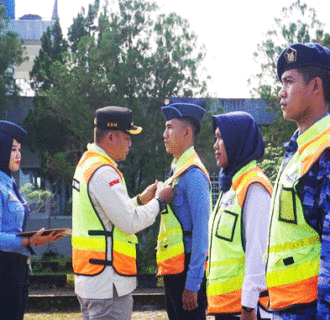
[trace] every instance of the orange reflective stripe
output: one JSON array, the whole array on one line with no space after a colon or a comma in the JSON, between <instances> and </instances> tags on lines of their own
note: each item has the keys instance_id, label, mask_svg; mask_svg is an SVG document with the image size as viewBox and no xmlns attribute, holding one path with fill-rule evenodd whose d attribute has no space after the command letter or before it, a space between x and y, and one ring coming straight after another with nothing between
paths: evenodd
<instances>
[{"instance_id":1,"label":"orange reflective stripe","mask_svg":"<svg viewBox=\"0 0 330 320\"><path fill-rule=\"evenodd\" d=\"M221 295L212 296L208 296L208 312L212 314L213 313L232 313L232 314L241 312L241 289L235 291Z\"/></svg>"},{"instance_id":2,"label":"orange reflective stripe","mask_svg":"<svg viewBox=\"0 0 330 320\"><path fill-rule=\"evenodd\" d=\"M106 259L106 242L105 235L89 235L88 230L98 230L103 231L105 227L96 219L88 219L92 214L93 218L97 213L92 206L89 199L87 190L89 181L94 172L101 166L110 166L116 170L122 180L124 175L117 169L113 160L105 155L94 151L86 151L78 164L79 170L76 170L75 176L82 184L83 190L77 199L77 208L73 215L75 223L73 231L73 239L83 238L77 246L77 241L73 241L73 247L72 254L74 270L75 274L82 274L90 276L97 275L105 269L105 264L91 264L89 259L101 260L108 265L112 262ZM116 242L120 243L123 239L127 240L128 246L132 246L131 251L126 253L131 255L126 255L122 253L114 252L113 255L113 266L117 273L130 276L136 274L136 256L135 245L136 241L131 242L131 238L136 236L123 235L116 233L116 236L112 236L113 245L112 250L116 247ZM120 230L114 227L114 230ZM80 219L76 219L79 215ZM85 216L85 219L80 218ZM116 258L119 261L114 261ZM89 241L92 245L88 244ZM87 223L82 221L88 221Z\"/></svg>"},{"instance_id":3,"label":"orange reflective stripe","mask_svg":"<svg viewBox=\"0 0 330 320\"><path fill-rule=\"evenodd\" d=\"M73 271L77 274L81 274L94 275L99 274L102 270L103 272L104 266L102 265L97 265L88 263L90 259L96 259L105 260L105 252L100 251L86 250L75 248L72 249Z\"/></svg>"},{"instance_id":4,"label":"orange reflective stripe","mask_svg":"<svg viewBox=\"0 0 330 320\"><path fill-rule=\"evenodd\" d=\"M196 166L202 170L206 176L209 182L210 182L210 179L209 174L207 170L201 161L197 153L194 150L194 152L186 161L182 166L180 166L171 178L172 180L173 181L189 168L192 166Z\"/></svg>"},{"instance_id":5,"label":"orange reflective stripe","mask_svg":"<svg viewBox=\"0 0 330 320\"><path fill-rule=\"evenodd\" d=\"M84 171L83 176L86 184L88 184L89 180L91 176L100 166L104 165L105 164L101 162L97 162L99 163L96 163L92 165Z\"/></svg>"},{"instance_id":6,"label":"orange reflective stripe","mask_svg":"<svg viewBox=\"0 0 330 320\"><path fill-rule=\"evenodd\" d=\"M183 253L174 257L164 261L158 264L158 269L157 276L167 275L172 274L178 274L183 272L184 270L184 266L185 254Z\"/></svg>"},{"instance_id":7,"label":"orange reflective stripe","mask_svg":"<svg viewBox=\"0 0 330 320\"><path fill-rule=\"evenodd\" d=\"M117 272L117 273L125 275L137 275L136 259L132 257L123 254L119 252L114 251L113 254L113 266Z\"/></svg>"},{"instance_id":8,"label":"orange reflective stripe","mask_svg":"<svg viewBox=\"0 0 330 320\"><path fill-rule=\"evenodd\" d=\"M266 274L266 279L269 289L269 299L268 306L269 310L284 310L295 305L304 305L312 302L317 299L317 291L320 254L319 236L315 229L307 224L305 214L301 200L297 194L297 186L300 180L317 160L324 151L330 147L330 140L329 115L316 123L297 139L298 146L298 150L284 169L279 176L276 188L278 191L273 199L271 211L272 215L268 244L268 262ZM296 223L288 224L280 220L283 208L289 208L291 214L295 209ZM295 264L283 268L284 257L292 257ZM285 196L283 190L287 187L293 196ZM285 255L278 254L282 251L285 251Z\"/></svg>"},{"instance_id":9,"label":"orange reflective stripe","mask_svg":"<svg viewBox=\"0 0 330 320\"><path fill-rule=\"evenodd\" d=\"M303 160L302 167L302 171L301 175L304 175L309 169L318 159L326 148L329 148L329 139L324 140L317 149L316 152L314 152L309 155Z\"/></svg>"},{"instance_id":10,"label":"orange reflective stripe","mask_svg":"<svg viewBox=\"0 0 330 320\"><path fill-rule=\"evenodd\" d=\"M79 166L81 167L84 163L87 160L92 157L96 156L100 161L97 162L88 167L83 174L85 182L87 184L91 176L100 166L105 165L109 165L115 169L122 179L123 175L117 168L114 162L109 158L102 156L101 154L90 151L86 151L84 155L80 161L78 165Z\"/></svg>"},{"instance_id":11,"label":"orange reflective stripe","mask_svg":"<svg viewBox=\"0 0 330 320\"><path fill-rule=\"evenodd\" d=\"M319 135L317 136L312 140L305 144L299 148L299 152L300 154L311 144L318 141L319 140L321 136L328 135L330 135L330 127L324 131Z\"/></svg>"},{"instance_id":12,"label":"orange reflective stripe","mask_svg":"<svg viewBox=\"0 0 330 320\"><path fill-rule=\"evenodd\" d=\"M243 185L242 190L237 194L238 201L241 207L243 207L244 202L248 188L252 183L259 183L268 191L271 196L273 189L271 185L268 180L267 180L262 177L257 175L257 173L254 175L253 175L249 181Z\"/></svg>"},{"instance_id":13,"label":"orange reflective stripe","mask_svg":"<svg viewBox=\"0 0 330 320\"><path fill-rule=\"evenodd\" d=\"M318 276L315 276L299 282L284 285L275 287L268 288L269 293L270 303L269 310L278 310L290 306L298 304L305 304L310 303L316 300L317 296Z\"/></svg>"},{"instance_id":14,"label":"orange reflective stripe","mask_svg":"<svg viewBox=\"0 0 330 320\"><path fill-rule=\"evenodd\" d=\"M161 220L160 231L158 236L157 255L158 276L165 275L182 273L184 270L184 263L185 259L182 228L181 223L172 211L172 210L168 205L168 215L166 219L162 214ZM202 170L206 176L209 182L210 182L209 174L200 159L197 153L194 150L191 155L180 164L176 169L174 175L168 179L171 183L191 167L195 166ZM173 243L171 240L171 247L164 247L164 245L158 243L164 240L167 241L169 236L175 239ZM176 256L168 257L174 255Z\"/></svg>"},{"instance_id":15,"label":"orange reflective stripe","mask_svg":"<svg viewBox=\"0 0 330 320\"><path fill-rule=\"evenodd\" d=\"M318 144L316 151L310 154L302 160L302 171L301 175L304 175L320 156L326 148L329 148L329 143L330 127L323 132L312 140L305 144L299 148L299 153L302 155L306 148L307 148L316 143Z\"/></svg>"},{"instance_id":16,"label":"orange reflective stripe","mask_svg":"<svg viewBox=\"0 0 330 320\"><path fill-rule=\"evenodd\" d=\"M87 150L82 156L77 165L77 167L81 167L83 165L87 158L88 152Z\"/></svg>"},{"instance_id":17,"label":"orange reflective stripe","mask_svg":"<svg viewBox=\"0 0 330 320\"><path fill-rule=\"evenodd\" d=\"M238 191L237 197L240 205L242 208L246 195L246 193L251 183L260 183L269 193L271 195L273 191L273 188L268 180L264 175L264 174L260 168L256 167L251 170L249 170L233 182L233 187L235 191Z\"/></svg>"}]
</instances>

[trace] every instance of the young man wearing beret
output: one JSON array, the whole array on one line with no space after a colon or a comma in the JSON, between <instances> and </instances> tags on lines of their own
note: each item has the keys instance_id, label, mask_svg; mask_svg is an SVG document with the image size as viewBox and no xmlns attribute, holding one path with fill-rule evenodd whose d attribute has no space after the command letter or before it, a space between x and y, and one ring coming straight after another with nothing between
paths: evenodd
<instances>
[{"instance_id":1,"label":"young man wearing beret","mask_svg":"<svg viewBox=\"0 0 330 320\"><path fill-rule=\"evenodd\" d=\"M164 277L167 313L170 320L206 319L206 295L205 262L207 257L208 241L208 222L210 207L210 185L209 176L207 171L194 149L194 142L200 130L200 123L205 112L205 102L201 100L185 98L171 98L165 100L162 109L166 121L164 134L163 134L166 151L174 156L171 168L172 176L164 183L173 185L175 191L173 200L161 214L161 223L157 246L157 256L158 274Z\"/></svg>"},{"instance_id":2,"label":"young man wearing beret","mask_svg":"<svg viewBox=\"0 0 330 320\"><path fill-rule=\"evenodd\" d=\"M87 146L87 150L81 158L77 166L73 181L73 225L72 242L73 250L72 254L75 277L75 292L80 303L83 320L99 319L127 320L131 319L133 305L132 292L136 287L136 249L137 239L135 233L151 225L159 212L172 198L173 192L170 186L156 193L156 184L152 184L141 194L132 199L128 196L123 175L117 167L117 162L125 160L131 145L131 135L138 135L143 129L133 124L131 110L120 107L106 107L96 110L95 120L94 143Z\"/></svg>"},{"instance_id":3,"label":"young man wearing beret","mask_svg":"<svg viewBox=\"0 0 330 320\"><path fill-rule=\"evenodd\" d=\"M329 284L330 267L329 263L330 253L330 130L330 117L328 110L330 103L330 50L315 43L302 44L298 43L290 46L283 51L278 59L277 68L278 76L282 84L279 94L281 107L284 119L296 122L298 129L288 143L284 144L286 152L282 165L280 169L272 198L271 215L267 255L266 280L269 292L268 310L274 312L273 319L295 320L300 319L330 319L330 289Z\"/></svg>"}]
</instances>

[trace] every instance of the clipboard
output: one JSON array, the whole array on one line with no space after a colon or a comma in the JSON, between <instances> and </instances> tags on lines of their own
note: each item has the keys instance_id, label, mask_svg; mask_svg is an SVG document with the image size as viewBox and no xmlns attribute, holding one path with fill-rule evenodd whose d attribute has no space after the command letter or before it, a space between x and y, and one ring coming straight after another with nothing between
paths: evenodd
<instances>
[{"instance_id":1,"label":"clipboard","mask_svg":"<svg viewBox=\"0 0 330 320\"><path fill-rule=\"evenodd\" d=\"M67 236L72 234L72 229L66 228L58 228L56 229L48 229L43 231L42 236L46 236L53 232L56 234L60 233L64 236ZM28 231L26 232L19 233L16 235L26 237L31 237L39 231Z\"/></svg>"}]
</instances>

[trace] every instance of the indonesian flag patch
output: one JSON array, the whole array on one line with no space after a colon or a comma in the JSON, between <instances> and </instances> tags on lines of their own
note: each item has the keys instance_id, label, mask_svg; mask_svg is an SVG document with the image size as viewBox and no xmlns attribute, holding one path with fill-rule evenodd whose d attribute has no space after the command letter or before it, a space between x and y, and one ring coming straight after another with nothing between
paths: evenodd
<instances>
[{"instance_id":1,"label":"indonesian flag patch","mask_svg":"<svg viewBox=\"0 0 330 320\"><path fill-rule=\"evenodd\" d=\"M114 186L114 185L119 183L120 181L121 180L117 179L115 180L114 180L109 183L110 187Z\"/></svg>"}]
</instances>

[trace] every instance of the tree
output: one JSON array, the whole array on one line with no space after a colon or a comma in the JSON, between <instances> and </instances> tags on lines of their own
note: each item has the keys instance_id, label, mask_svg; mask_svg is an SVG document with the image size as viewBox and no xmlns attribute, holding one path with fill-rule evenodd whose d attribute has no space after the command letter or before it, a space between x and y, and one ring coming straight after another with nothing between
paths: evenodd
<instances>
[{"instance_id":1,"label":"tree","mask_svg":"<svg viewBox=\"0 0 330 320\"><path fill-rule=\"evenodd\" d=\"M100 1L96 0L93 5L90 3L87 16L85 18L85 11L84 7L75 19L74 19L73 23L70 27L68 33L68 38L71 44L70 49L71 47L72 52L76 52L78 49L78 44L83 37L90 35L95 28L94 23L97 17L98 11L99 13Z\"/></svg>"},{"instance_id":2,"label":"tree","mask_svg":"<svg viewBox=\"0 0 330 320\"><path fill-rule=\"evenodd\" d=\"M75 164L86 147L86 143L92 139L94 113L97 108L107 105L119 105L133 110L134 122L143 127L144 133L140 136L133 138L133 146L126 164L122 166L129 189L135 194L156 178L163 180L165 171L170 161L170 157L164 157L165 153L162 136L164 121L160 109L164 98L168 96L185 95L200 95L206 91L205 80L199 78L197 74L205 54L205 49L198 46L196 35L189 30L189 22L175 14L155 16L157 4L143 0L118 0L118 10L106 6L100 11L99 0L90 5L86 16L83 9L74 21L69 32L69 48L65 60L51 63L49 79L52 79L52 85L47 88L40 88L39 93L43 98L42 106L36 106L43 115L56 120L67 119L70 129L70 135L61 148L73 156L69 157ZM61 132L52 132L54 141ZM40 136L44 136L40 128L36 128Z\"/></svg>"},{"instance_id":3,"label":"tree","mask_svg":"<svg viewBox=\"0 0 330 320\"><path fill-rule=\"evenodd\" d=\"M323 29L322 31L323 24L316 18L315 8L308 8L306 4L301 4L300 0L298 0L288 7L283 8L280 17L274 19L275 23L274 29L269 31L265 34L265 38L262 43L257 45L257 49L254 53L255 60L260 63L260 72L250 78L249 82L252 88L251 93L267 102L269 106L276 110L279 110L279 105L278 94L280 86L277 78L276 65L278 57L284 48L293 43L321 42L325 37Z\"/></svg>"},{"instance_id":4,"label":"tree","mask_svg":"<svg viewBox=\"0 0 330 320\"><path fill-rule=\"evenodd\" d=\"M52 78L51 69L52 64L57 62L64 63L65 59L65 54L67 51L68 46L67 42L63 37L62 31L58 18L52 27L48 27L44 33L41 38L41 48L38 55L34 61L33 67L30 73L31 85L34 90L35 90L37 97L40 89L45 90L50 88L54 83L54 79Z\"/></svg>"},{"instance_id":5,"label":"tree","mask_svg":"<svg viewBox=\"0 0 330 320\"><path fill-rule=\"evenodd\" d=\"M5 17L6 11L5 6L0 6L0 116L3 117L5 110L9 107L9 102L12 98L15 102L19 102L19 95L20 89L16 83L15 78L15 72L14 67L20 65L29 58L24 58L25 48L23 45L23 40L18 39L18 34L6 30L9 23L9 19Z\"/></svg>"},{"instance_id":6,"label":"tree","mask_svg":"<svg viewBox=\"0 0 330 320\"><path fill-rule=\"evenodd\" d=\"M95 0L93 5L89 6L87 14L83 8L69 29L68 46L64 61L52 61L47 78L51 80L50 85L39 87L38 94L42 102L37 104L35 111L26 118L25 127L29 129L30 145L34 145L43 154L45 171L49 177L67 181L72 181L73 170L86 147L87 142L91 142L93 138L93 119L96 108L108 105L127 107L133 111L134 123L143 127L143 134L132 138L133 144L127 160L119 165L124 174L129 193L134 196L156 179L163 180L171 161L171 156L166 154L162 136L165 121L161 113L162 102L166 97L182 95L189 96L200 96L206 92L206 79L200 79L198 72L205 55L205 48L198 45L197 36L189 30L189 22L175 14L156 16L157 8L155 3L144 0L118 0L118 8L106 6L100 10L99 1ZM150 260L155 259L154 249L158 228L156 223L140 235L151 249L148 256L144 254ZM202 130L197 148L210 150L212 143L211 122L208 118L208 130ZM141 262L137 265L141 272Z\"/></svg>"},{"instance_id":7,"label":"tree","mask_svg":"<svg viewBox=\"0 0 330 320\"><path fill-rule=\"evenodd\" d=\"M330 43L330 38L329 34L325 34L322 28L324 26L317 18L314 8L308 8L306 4L302 4L299 0L297 0L289 6L282 9L280 18L274 18L275 24L274 29L267 32L262 43L257 45L257 49L254 53L254 58L260 65L260 72L252 76L249 80L249 84L251 88L251 96L260 98L266 102L271 108L277 112L277 119L271 128L263 128L263 133L266 139L271 141L277 144L288 140L295 128L295 123L283 120L278 97L280 86L276 71L276 66L277 60L281 52L288 46L293 43L300 42L300 43L317 42L329 47ZM276 132L276 138L274 139L273 133Z\"/></svg>"}]
</instances>

